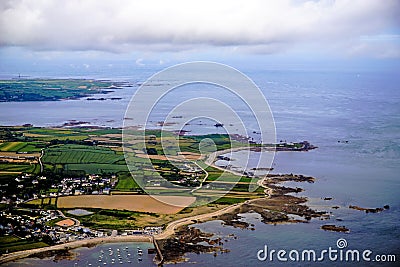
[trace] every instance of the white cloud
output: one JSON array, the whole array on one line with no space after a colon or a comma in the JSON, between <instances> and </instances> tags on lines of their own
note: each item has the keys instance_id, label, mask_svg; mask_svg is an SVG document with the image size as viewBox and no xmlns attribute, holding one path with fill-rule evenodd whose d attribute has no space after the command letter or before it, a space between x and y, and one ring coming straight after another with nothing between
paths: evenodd
<instances>
[{"instance_id":1,"label":"white cloud","mask_svg":"<svg viewBox=\"0 0 400 267\"><path fill-rule=\"evenodd\" d=\"M294 1L284 0L276 1L254 0L187 1L183 0L156 1L152 0L140 1L119 0L115 1L93 0L67 0L63 1L41 0L0 1L0 46L22 46L37 50L97 50L117 52L142 51L177 51L209 47L225 47L229 49L254 53L275 53L293 48L297 45L307 44L336 47L341 44L351 44L357 47L363 43L357 43L361 36L372 36L382 34L387 30L398 29L400 2L395 0L348 0Z\"/></svg>"},{"instance_id":2,"label":"white cloud","mask_svg":"<svg viewBox=\"0 0 400 267\"><path fill-rule=\"evenodd\" d=\"M143 64L143 60L144 59L140 58L135 61L136 65L141 66L145 66L144 62Z\"/></svg>"}]
</instances>

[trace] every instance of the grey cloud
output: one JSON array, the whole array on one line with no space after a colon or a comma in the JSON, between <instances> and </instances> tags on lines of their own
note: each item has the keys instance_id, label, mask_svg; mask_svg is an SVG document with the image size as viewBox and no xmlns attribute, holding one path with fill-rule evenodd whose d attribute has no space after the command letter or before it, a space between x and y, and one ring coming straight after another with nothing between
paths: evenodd
<instances>
[{"instance_id":1,"label":"grey cloud","mask_svg":"<svg viewBox=\"0 0 400 267\"><path fill-rule=\"evenodd\" d=\"M265 51L273 53L301 44L313 43L325 45L351 40L358 40L360 36L379 34L386 29L398 28L398 21L400 6L399 1L391 0L384 1L376 0L365 1L361 0L313 1L265 1L261 0L247 1L240 0L234 1L181 1L177 0L163 1L130 1L126 0L108 1L89 0L83 1L75 0L63 1L41 0L0 1L0 46L21 46L36 50L96 50L122 52L137 50L176 51L201 47L237 47L246 51Z\"/></svg>"}]
</instances>

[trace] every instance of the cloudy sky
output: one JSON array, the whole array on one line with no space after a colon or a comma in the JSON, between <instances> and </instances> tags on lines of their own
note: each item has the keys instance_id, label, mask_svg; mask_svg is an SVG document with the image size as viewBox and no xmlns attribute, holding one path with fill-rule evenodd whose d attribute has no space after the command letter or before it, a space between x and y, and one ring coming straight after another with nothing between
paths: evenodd
<instances>
[{"instance_id":1,"label":"cloudy sky","mask_svg":"<svg viewBox=\"0 0 400 267\"><path fill-rule=\"evenodd\" d=\"M34 60L53 60L61 62L65 59L83 63L86 59L92 62L100 58L112 61L129 60L140 66L150 63L160 65L191 60L215 60L225 62L259 63L272 62L286 66L301 66L301 62L323 63L330 62L338 67L352 63L388 66L396 66L400 58L400 0L323 0L319 1L283 0L276 1L254 0L185 1L179 0L156 1L152 0L140 1L119 0L115 1L89 0L1 0L0 5L0 58L2 70L9 65L26 64Z\"/></svg>"}]
</instances>

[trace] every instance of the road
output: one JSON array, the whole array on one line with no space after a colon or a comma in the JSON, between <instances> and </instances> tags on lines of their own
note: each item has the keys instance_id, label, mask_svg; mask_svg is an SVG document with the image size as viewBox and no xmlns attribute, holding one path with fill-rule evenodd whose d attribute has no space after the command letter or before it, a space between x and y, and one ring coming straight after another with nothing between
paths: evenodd
<instances>
[{"instance_id":1,"label":"road","mask_svg":"<svg viewBox=\"0 0 400 267\"><path fill-rule=\"evenodd\" d=\"M40 173L43 173L43 164L41 160L44 155L44 149L41 149L41 155L40 155L38 160L40 165Z\"/></svg>"}]
</instances>

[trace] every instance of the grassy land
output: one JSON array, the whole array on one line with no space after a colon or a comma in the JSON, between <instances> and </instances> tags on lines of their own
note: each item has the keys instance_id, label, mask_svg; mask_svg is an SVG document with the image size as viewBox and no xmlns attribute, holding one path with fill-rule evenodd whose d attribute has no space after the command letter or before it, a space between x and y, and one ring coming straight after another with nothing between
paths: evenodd
<instances>
[{"instance_id":1,"label":"grassy land","mask_svg":"<svg viewBox=\"0 0 400 267\"><path fill-rule=\"evenodd\" d=\"M16 172L21 173L19 172L29 173L33 173L37 174L40 172L40 168L39 164L28 164L30 163L22 164L4 163L0 163L0 170L4 172Z\"/></svg>"},{"instance_id":2,"label":"grassy land","mask_svg":"<svg viewBox=\"0 0 400 267\"><path fill-rule=\"evenodd\" d=\"M54 164L85 164L90 163L109 164L113 164L125 158L122 154L116 154L116 152L108 148L95 146L90 146L70 144L66 144L64 145L57 145L46 149L45 154L43 158L43 163Z\"/></svg>"},{"instance_id":3,"label":"grassy land","mask_svg":"<svg viewBox=\"0 0 400 267\"><path fill-rule=\"evenodd\" d=\"M114 83L107 81L102 81L79 79L20 79L16 80L0 80L0 101L10 101L14 102L25 101L49 101L78 98L99 93L104 93Z\"/></svg>"},{"instance_id":4,"label":"grassy land","mask_svg":"<svg viewBox=\"0 0 400 267\"><path fill-rule=\"evenodd\" d=\"M44 156L42 160L45 172L60 175L76 175L114 173L118 175L118 183L115 190L122 191L135 191L138 187L137 181L142 181L145 186L152 186L146 181L159 181L162 176L170 181L177 181L185 177L174 165L163 159L153 159L151 164L149 160L136 156L137 151L153 149L153 154L162 156L165 152L175 156L176 151L171 147L175 142L176 136L172 133L166 133L163 140L166 151L161 146L161 132L157 130L147 130L146 134L152 142L148 142L144 148L143 143L132 142L129 148L133 151L125 158L122 149L116 149L121 139L121 129L59 128L17 127L0 128L0 136L8 140L0 145L0 151L29 152L37 152L44 148ZM212 151L216 148L221 149L240 146L241 144L235 141L231 141L228 135L218 134L211 135L178 137L181 152L190 152L195 153ZM233 190L239 192L248 192L248 186L244 183L250 183L251 179L226 173L221 177L222 171L205 165L201 160L196 162L210 174L205 184L217 180L225 183L214 184L214 189L218 190L228 187L229 183L240 181L240 185L234 187ZM0 165L2 172L0 176L9 179L22 172L38 174L40 170L39 164L16 164L4 163ZM139 135L138 131L132 130L129 134L135 141L135 135ZM153 167L157 168L157 172L152 171ZM209 142L203 142L208 138ZM202 146L199 151L199 143ZM129 171L127 165L127 161L129 165ZM133 180L131 175L135 176Z\"/></svg>"},{"instance_id":5,"label":"grassy land","mask_svg":"<svg viewBox=\"0 0 400 267\"><path fill-rule=\"evenodd\" d=\"M176 214L162 214L142 213L126 211L105 210L93 209L87 209L95 214L84 216L70 216L77 218L84 225L96 229L115 229L119 230L141 228L147 226L165 226L171 222L179 219L212 212L227 206L227 205L223 203L221 204L210 204L198 207L188 207ZM243 198L241 202L245 201Z\"/></svg>"},{"instance_id":6,"label":"grassy land","mask_svg":"<svg viewBox=\"0 0 400 267\"><path fill-rule=\"evenodd\" d=\"M216 204L232 205L237 203L241 203L251 198L239 198L227 197L223 197L213 202Z\"/></svg>"},{"instance_id":7,"label":"grassy land","mask_svg":"<svg viewBox=\"0 0 400 267\"><path fill-rule=\"evenodd\" d=\"M157 218L161 216L161 215L149 213L144 213L128 211L109 210L99 209L86 209L94 213L93 214L84 216L75 216L70 214L70 216L76 218L84 225L91 228L96 229L114 229L118 230L129 229L134 229L141 226L143 222L143 218L146 218L146 221L152 221L152 219L157 222Z\"/></svg>"},{"instance_id":8,"label":"grassy land","mask_svg":"<svg viewBox=\"0 0 400 267\"><path fill-rule=\"evenodd\" d=\"M0 151L11 152L40 152L41 148L41 144L38 142L5 142L0 144Z\"/></svg>"},{"instance_id":9,"label":"grassy land","mask_svg":"<svg viewBox=\"0 0 400 267\"><path fill-rule=\"evenodd\" d=\"M51 168L57 168L57 165L62 165L65 171L83 171L87 174L115 173L120 172L128 172L122 152L117 152L106 147L71 144L60 145L52 146L45 150L45 154L43 158L43 163L45 163L48 169L50 164Z\"/></svg>"},{"instance_id":10,"label":"grassy land","mask_svg":"<svg viewBox=\"0 0 400 267\"><path fill-rule=\"evenodd\" d=\"M49 245L43 242L37 242L29 240L22 239L14 236L1 236L0 239L0 254L3 254L7 252L10 253L16 251L26 250L31 249L45 247Z\"/></svg>"},{"instance_id":11,"label":"grassy land","mask_svg":"<svg viewBox=\"0 0 400 267\"><path fill-rule=\"evenodd\" d=\"M56 207L56 197L44 197L46 198L41 198L30 200L29 202L22 204L26 207L36 208L51 209L55 209Z\"/></svg>"},{"instance_id":12,"label":"grassy land","mask_svg":"<svg viewBox=\"0 0 400 267\"><path fill-rule=\"evenodd\" d=\"M232 147L237 147L241 145L240 143L232 140L230 140L229 136L225 134L211 134L207 135L191 136L186 136L179 141L180 147L183 152L189 152L200 153L199 144L202 140L207 139L213 140L209 142L203 142L201 149L204 152L213 152L216 146L216 150L221 150L228 149Z\"/></svg>"},{"instance_id":13,"label":"grassy land","mask_svg":"<svg viewBox=\"0 0 400 267\"><path fill-rule=\"evenodd\" d=\"M121 191L131 191L131 190L139 188L139 187L135 181L130 174L130 173L125 172L118 175L118 183L115 189Z\"/></svg>"},{"instance_id":14,"label":"grassy land","mask_svg":"<svg viewBox=\"0 0 400 267\"><path fill-rule=\"evenodd\" d=\"M110 164L92 163L88 163L86 164L66 164L64 168L67 171L73 171L84 170L86 173L91 174L111 173L124 172L124 173L128 172L128 169L126 165L118 164Z\"/></svg>"}]
</instances>

